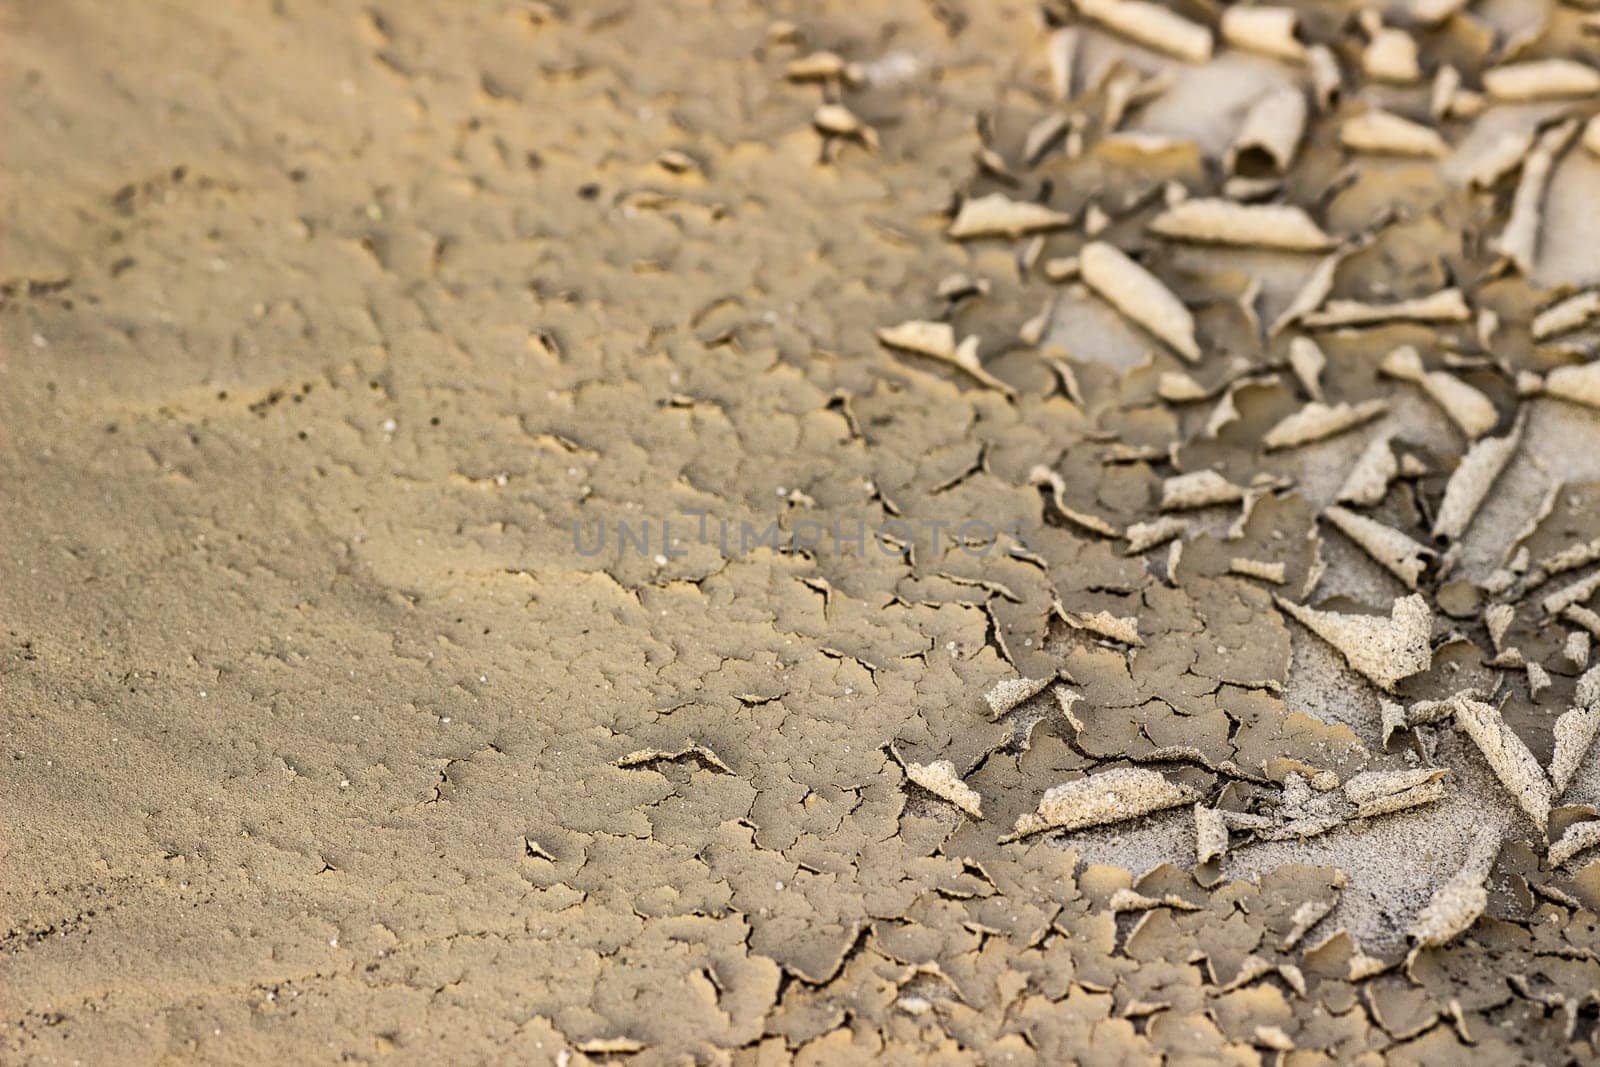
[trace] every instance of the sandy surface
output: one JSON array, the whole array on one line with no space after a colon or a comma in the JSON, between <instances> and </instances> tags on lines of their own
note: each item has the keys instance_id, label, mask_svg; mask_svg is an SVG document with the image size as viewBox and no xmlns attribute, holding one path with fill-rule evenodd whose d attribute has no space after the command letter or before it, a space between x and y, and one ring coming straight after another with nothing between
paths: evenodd
<instances>
[{"instance_id":1,"label":"sandy surface","mask_svg":"<svg viewBox=\"0 0 1600 1067\"><path fill-rule=\"evenodd\" d=\"M1551 841L1597 820L1600 759L1582 744L1571 783L1550 781L1562 732L1584 731L1592 616L1540 604L1594 567L1558 554L1600 536L1600 397L1545 395L1600 344L1600 317L1549 337L1530 333L1540 310L1599 281L1600 156L1580 142L1600 94L1509 104L1481 98L1485 68L1550 55L1600 64L1594 18L1576 5L1481 3L1424 28L1400 4L1380 10L1417 42L1422 79L1394 85L1362 69L1377 9L1305 4L1297 39L1332 46L1343 91L1319 102L1307 67L1223 44L1218 4L1176 5L1216 40L1208 62L1181 61L1052 3L435 3L112 4L0 2L0 931L0 1059L7 1063L1247 1063L1592 1061L1600 999L1600 859L1547 860ZM1414 592L1326 518L1353 466L1387 436L1397 473L1358 513L1417 543L1422 629L1382 647L1323 640L1289 609L1368 627ZM1160 213L1201 196L1301 206L1330 239L1318 252L1234 248L1158 235ZM1532 261L1499 254L1527 151L1485 189L1466 179L1500 136L1575 124L1539 190ZM1121 248L1180 303L1202 358L1189 363L1073 260L1091 240ZM1229 146L1258 99L1301 91L1309 116L1286 175L1250 185L1229 178ZM1444 155L1402 158L1342 147L1340 126L1378 105L1440 132ZM1458 535L1432 536L1446 491L1473 443L1515 438L1508 459ZM1342 301L1389 302L1457 288L1465 313L1347 329L1315 318ZM1038 234L952 239L952 219L987 195L1064 213ZM1306 445L1268 449L1276 426L1316 401L1386 404L1378 416ZM1357 817L1357 775L1442 770L1393 813ZM1168 479L1213 469L1240 492L1197 512L1162 508ZM1134 792L1063 810L1107 772L1183 800L1147 812ZM1345 256L1308 316L1271 329L1332 249ZM1420 709L1472 689L1477 697L1384 736L1383 701ZM1130 528L1170 515L1189 521L1177 544L1132 548ZM912 321L949 325L919 352L882 343L879 331ZM1069 26L1074 69L1064 97L1051 87L1052 31ZM1227 819L1227 854L1197 867L1197 821ZM1432 388L1380 369L1403 344L1417 347ZM1308 377L1289 364L1294 339L1314 338L1327 367ZM1487 403L1489 423L1469 431L1441 398ZM1432 113L1433 78L1450 64L1463 88Z\"/></svg>"}]
</instances>

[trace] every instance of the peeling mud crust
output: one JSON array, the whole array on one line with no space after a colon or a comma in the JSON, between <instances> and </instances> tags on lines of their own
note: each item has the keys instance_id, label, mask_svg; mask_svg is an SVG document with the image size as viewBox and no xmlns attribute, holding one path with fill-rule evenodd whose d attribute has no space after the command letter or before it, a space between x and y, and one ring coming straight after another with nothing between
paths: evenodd
<instances>
[{"instance_id":1,"label":"peeling mud crust","mask_svg":"<svg viewBox=\"0 0 1600 1067\"><path fill-rule=\"evenodd\" d=\"M1600 711L1589 651L1600 634L1600 148L1600 23L1587 3L1284 4L999 3L122 5L0 4L0 566L4 957L0 1059L9 1064L228 1062L778 1063L1593 1062L1600 1014Z\"/></svg>"}]
</instances>

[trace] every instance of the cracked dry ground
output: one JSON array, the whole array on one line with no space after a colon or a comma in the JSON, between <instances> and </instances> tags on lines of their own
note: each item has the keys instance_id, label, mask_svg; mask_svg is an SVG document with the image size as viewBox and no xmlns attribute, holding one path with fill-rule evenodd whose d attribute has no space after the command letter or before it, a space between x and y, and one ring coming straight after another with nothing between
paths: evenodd
<instances>
[{"instance_id":1,"label":"cracked dry ground","mask_svg":"<svg viewBox=\"0 0 1600 1067\"><path fill-rule=\"evenodd\" d=\"M1298 19L1184 0L1160 23L1140 4L830 3L69 3L4 3L0 320L0 707L5 755L0 1059L12 1064L213 1062L1054 1063L1593 1062L1600 977L1599 675L1586 674L1600 619L1600 385L1594 377L1600 228L1595 15L1543 1L1302 6ZM772 523L817 545L728 545L697 535L695 513L735 531ZM654 540L618 547L618 523Z\"/></svg>"}]
</instances>

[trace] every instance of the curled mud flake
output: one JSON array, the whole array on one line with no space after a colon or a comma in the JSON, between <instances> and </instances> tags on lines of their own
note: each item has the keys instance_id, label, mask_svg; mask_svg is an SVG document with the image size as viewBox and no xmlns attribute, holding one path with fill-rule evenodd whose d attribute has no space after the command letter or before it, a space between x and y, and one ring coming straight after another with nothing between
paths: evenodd
<instances>
[{"instance_id":1,"label":"curled mud flake","mask_svg":"<svg viewBox=\"0 0 1600 1067\"><path fill-rule=\"evenodd\" d=\"M1525 276L1533 270L1537 249L1545 193L1554 164L1578 128L1576 120L1569 120L1550 128L1540 135L1524 162L1506 226L1489 244L1492 250L1512 261Z\"/></svg>"},{"instance_id":2,"label":"curled mud flake","mask_svg":"<svg viewBox=\"0 0 1600 1067\"><path fill-rule=\"evenodd\" d=\"M1165 893L1158 897L1149 896L1129 888L1120 888L1112 895L1108 902L1108 910L1114 913L1137 911L1147 911L1158 908L1169 908L1180 911L1200 911L1200 906L1174 893Z\"/></svg>"},{"instance_id":3,"label":"curled mud flake","mask_svg":"<svg viewBox=\"0 0 1600 1067\"><path fill-rule=\"evenodd\" d=\"M1493 649L1497 654L1503 651L1505 636L1514 622L1516 613L1513 604L1492 604L1484 610L1483 616L1485 626L1490 638Z\"/></svg>"},{"instance_id":4,"label":"curled mud flake","mask_svg":"<svg viewBox=\"0 0 1600 1067\"><path fill-rule=\"evenodd\" d=\"M1291 8L1281 7L1230 5L1223 10L1219 28L1224 41L1235 48L1256 52L1291 61L1304 60L1306 53L1306 46L1296 38L1298 13Z\"/></svg>"},{"instance_id":5,"label":"curled mud flake","mask_svg":"<svg viewBox=\"0 0 1600 1067\"><path fill-rule=\"evenodd\" d=\"M1050 677L1037 679L1025 678L1004 679L998 682L985 693L984 698L990 708L991 718L997 719L1044 690L1054 680Z\"/></svg>"},{"instance_id":6,"label":"curled mud flake","mask_svg":"<svg viewBox=\"0 0 1600 1067\"><path fill-rule=\"evenodd\" d=\"M1563 648L1563 657L1570 663L1580 669L1586 668L1589 660L1591 647L1591 635L1584 631L1576 630L1568 633Z\"/></svg>"},{"instance_id":7,"label":"curled mud flake","mask_svg":"<svg viewBox=\"0 0 1600 1067\"><path fill-rule=\"evenodd\" d=\"M909 762L904 765L907 777L917 785L947 801L974 818L982 820L981 796L962 780L952 762L948 760L940 760L927 764Z\"/></svg>"},{"instance_id":8,"label":"curled mud flake","mask_svg":"<svg viewBox=\"0 0 1600 1067\"><path fill-rule=\"evenodd\" d=\"M1579 606L1600 588L1600 570L1568 585L1559 590L1548 595L1541 601L1541 607L1547 616L1561 615L1585 625L1587 621L1578 612L1587 611Z\"/></svg>"},{"instance_id":9,"label":"curled mud flake","mask_svg":"<svg viewBox=\"0 0 1600 1067\"><path fill-rule=\"evenodd\" d=\"M1157 215L1149 225L1150 230L1162 236L1183 240L1299 251L1322 251L1336 244L1301 208L1289 205L1246 205L1215 198L1193 198L1185 201Z\"/></svg>"},{"instance_id":10,"label":"curled mud flake","mask_svg":"<svg viewBox=\"0 0 1600 1067\"><path fill-rule=\"evenodd\" d=\"M1434 536L1454 540L1460 538L1470 524L1494 483L1520 445L1523 423L1520 417L1510 433L1501 438L1484 438L1473 444L1448 481L1433 527Z\"/></svg>"},{"instance_id":11,"label":"curled mud flake","mask_svg":"<svg viewBox=\"0 0 1600 1067\"><path fill-rule=\"evenodd\" d=\"M819 51L790 61L786 67L786 77L792 81L828 81L845 77L847 70L847 63L841 56L829 51Z\"/></svg>"},{"instance_id":12,"label":"curled mud flake","mask_svg":"<svg viewBox=\"0 0 1600 1067\"><path fill-rule=\"evenodd\" d=\"M1450 288L1421 297L1383 303L1373 303L1350 300L1332 300L1321 309L1301 316L1303 324L1310 329L1371 325L1396 321L1439 322L1466 322L1472 317L1471 310L1459 289Z\"/></svg>"},{"instance_id":13,"label":"curled mud flake","mask_svg":"<svg viewBox=\"0 0 1600 1067\"><path fill-rule=\"evenodd\" d=\"M964 201L947 231L948 236L957 240L984 237L1016 237L1031 233L1063 228L1071 224L1073 216L1033 202L1014 200L1000 193L994 193Z\"/></svg>"},{"instance_id":14,"label":"curled mud flake","mask_svg":"<svg viewBox=\"0 0 1600 1067\"><path fill-rule=\"evenodd\" d=\"M1412 21L1421 26L1435 26L1445 21L1465 8L1470 0L1411 0L1406 6L1406 11Z\"/></svg>"},{"instance_id":15,"label":"curled mud flake","mask_svg":"<svg viewBox=\"0 0 1600 1067\"><path fill-rule=\"evenodd\" d=\"M1346 431L1384 414L1388 408L1388 402L1379 398L1352 405L1345 402L1332 406L1316 402L1308 403L1299 411L1286 417L1269 429L1262 439L1262 446L1269 451L1297 447L1325 439Z\"/></svg>"},{"instance_id":16,"label":"curled mud flake","mask_svg":"<svg viewBox=\"0 0 1600 1067\"><path fill-rule=\"evenodd\" d=\"M1537 340L1544 340L1579 328L1600 315L1600 290L1588 290L1559 301L1540 312L1534 319L1531 328L1533 337ZM1596 387L1595 395L1600 402L1600 386Z\"/></svg>"},{"instance_id":17,"label":"curled mud flake","mask_svg":"<svg viewBox=\"0 0 1600 1067\"><path fill-rule=\"evenodd\" d=\"M1338 269L1347 253L1343 251L1336 251L1322 259L1308 276L1289 304L1273 323L1269 331L1270 336L1276 336L1289 326L1322 308L1332 290Z\"/></svg>"},{"instance_id":18,"label":"curled mud flake","mask_svg":"<svg viewBox=\"0 0 1600 1067\"><path fill-rule=\"evenodd\" d=\"M625 1055L643 1051L647 1047L645 1043L631 1038L618 1036L587 1039L575 1043L574 1047L583 1053L590 1055Z\"/></svg>"},{"instance_id":19,"label":"curled mud flake","mask_svg":"<svg viewBox=\"0 0 1600 1067\"><path fill-rule=\"evenodd\" d=\"M1600 409L1600 361L1586 364L1560 367L1551 372L1544 381L1542 391L1544 395Z\"/></svg>"},{"instance_id":20,"label":"curled mud flake","mask_svg":"<svg viewBox=\"0 0 1600 1067\"><path fill-rule=\"evenodd\" d=\"M1083 282L1123 314L1161 340L1190 362L1198 362L1201 354L1195 335L1195 320L1183 303L1157 278L1114 246L1103 242L1093 242L1080 249L1079 260Z\"/></svg>"},{"instance_id":21,"label":"curled mud flake","mask_svg":"<svg viewBox=\"0 0 1600 1067\"><path fill-rule=\"evenodd\" d=\"M1427 126L1380 109L1371 109L1345 120L1340 127L1341 144L1354 151L1384 154L1431 157L1439 157L1448 153L1449 146L1437 131Z\"/></svg>"},{"instance_id":22,"label":"curled mud flake","mask_svg":"<svg viewBox=\"0 0 1600 1067\"><path fill-rule=\"evenodd\" d=\"M1324 398L1320 378L1327 364L1326 358L1320 347L1308 337L1297 337L1291 340L1288 358L1291 368L1312 401L1322 402Z\"/></svg>"},{"instance_id":23,"label":"curled mud flake","mask_svg":"<svg viewBox=\"0 0 1600 1067\"><path fill-rule=\"evenodd\" d=\"M1279 949L1284 952L1291 951L1299 944L1306 934L1333 910L1336 903L1332 900L1315 899L1306 901L1299 905L1291 917L1290 928L1280 942Z\"/></svg>"},{"instance_id":24,"label":"curled mud flake","mask_svg":"<svg viewBox=\"0 0 1600 1067\"><path fill-rule=\"evenodd\" d=\"M1163 482L1160 508L1164 511L1186 510L1237 503L1243 501L1248 490L1231 482L1214 470L1204 470L1171 477Z\"/></svg>"},{"instance_id":25,"label":"curled mud flake","mask_svg":"<svg viewBox=\"0 0 1600 1067\"><path fill-rule=\"evenodd\" d=\"M1362 55L1363 71L1375 80L1407 84L1418 82L1422 75L1416 42L1405 31L1392 27L1376 27Z\"/></svg>"},{"instance_id":26,"label":"curled mud flake","mask_svg":"<svg viewBox=\"0 0 1600 1067\"><path fill-rule=\"evenodd\" d=\"M1015 396L1015 390L1007 383L991 374L983 367L978 355L979 341L977 335L970 335L957 345L949 359L952 364L965 372L980 384L998 391L1008 396Z\"/></svg>"},{"instance_id":27,"label":"curled mud flake","mask_svg":"<svg viewBox=\"0 0 1600 1067\"><path fill-rule=\"evenodd\" d=\"M1455 697L1453 701L1455 722L1476 744L1498 779L1542 833L1546 829L1553 800L1551 786L1538 762L1521 739L1504 722L1498 709L1492 705L1464 697Z\"/></svg>"},{"instance_id":28,"label":"curled mud flake","mask_svg":"<svg viewBox=\"0 0 1600 1067\"><path fill-rule=\"evenodd\" d=\"M838 104L824 104L816 109L811 120L818 131L831 136L856 140L869 147L878 147L877 133L846 107Z\"/></svg>"},{"instance_id":29,"label":"curled mud flake","mask_svg":"<svg viewBox=\"0 0 1600 1067\"><path fill-rule=\"evenodd\" d=\"M1062 685L1057 685L1053 691L1058 707L1067 723L1077 732L1081 733L1085 728L1084 724L1074 711L1077 704L1083 700L1082 694L1077 691Z\"/></svg>"},{"instance_id":30,"label":"curled mud flake","mask_svg":"<svg viewBox=\"0 0 1600 1067\"><path fill-rule=\"evenodd\" d=\"M1600 667L1585 673L1577 682L1574 707L1561 715L1553 728L1554 746L1549 772L1554 789L1554 798L1559 799L1563 795L1582 763L1600 730Z\"/></svg>"},{"instance_id":31,"label":"curled mud flake","mask_svg":"<svg viewBox=\"0 0 1600 1067\"><path fill-rule=\"evenodd\" d=\"M1393 813L1444 799L1446 792L1443 780L1449 772L1442 768L1420 768L1394 771L1366 771L1352 777L1343 787L1344 796L1356 806L1353 818L1370 818Z\"/></svg>"},{"instance_id":32,"label":"curled mud flake","mask_svg":"<svg viewBox=\"0 0 1600 1067\"><path fill-rule=\"evenodd\" d=\"M1029 481L1031 485L1050 488L1052 506L1061 516L1079 527L1112 539L1120 539L1122 535L1119 530L1097 516L1079 511L1068 505L1065 498L1066 486L1064 478L1057 472L1042 464L1033 466L1029 473Z\"/></svg>"},{"instance_id":33,"label":"curled mud flake","mask_svg":"<svg viewBox=\"0 0 1600 1067\"><path fill-rule=\"evenodd\" d=\"M1307 109L1305 98L1298 87L1286 87L1267 94L1251 106L1228 151L1227 168L1236 174L1251 175L1285 172L1293 161L1305 128Z\"/></svg>"},{"instance_id":34,"label":"curled mud flake","mask_svg":"<svg viewBox=\"0 0 1600 1067\"><path fill-rule=\"evenodd\" d=\"M1122 643L1142 648L1144 642L1140 639L1137 617L1118 617L1106 611L1091 613L1064 613L1064 619L1070 626Z\"/></svg>"},{"instance_id":35,"label":"curled mud flake","mask_svg":"<svg viewBox=\"0 0 1600 1067\"><path fill-rule=\"evenodd\" d=\"M877 336L880 342L890 347L947 361L953 361L956 348L955 331L949 323L925 321L908 321L895 326L878 329Z\"/></svg>"},{"instance_id":36,"label":"curled mud flake","mask_svg":"<svg viewBox=\"0 0 1600 1067\"><path fill-rule=\"evenodd\" d=\"M1213 45L1211 31L1205 27L1182 17L1165 7L1147 0L1078 0L1076 5L1081 14L1143 45L1193 63L1202 63L1210 59Z\"/></svg>"},{"instance_id":37,"label":"curled mud flake","mask_svg":"<svg viewBox=\"0 0 1600 1067\"><path fill-rule=\"evenodd\" d=\"M1340 652L1354 670L1389 692L1400 680L1428 669L1432 660L1430 643L1432 615L1427 603L1420 595L1413 594L1395 601L1389 617L1348 614L1319 610L1296 604L1278 595L1273 598L1279 607Z\"/></svg>"},{"instance_id":38,"label":"curled mud flake","mask_svg":"<svg viewBox=\"0 0 1600 1067\"><path fill-rule=\"evenodd\" d=\"M1080 273L1080 266L1077 257L1053 257L1043 263L1042 269L1046 279L1054 283L1061 283L1078 277Z\"/></svg>"},{"instance_id":39,"label":"curled mud flake","mask_svg":"<svg viewBox=\"0 0 1600 1067\"><path fill-rule=\"evenodd\" d=\"M1189 375L1181 372L1165 372L1160 375L1157 385L1157 396L1170 403L1188 403L1209 398L1213 393Z\"/></svg>"},{"instance_id":40,"label":"curled mud flake","mask_svg":"<svg viewBox=\"0 0 1600 1067\"><path fill-rule=\"evenodd\" d=\"M1367 553L1370 557L1403 582L1408 589L1416 590L1419 579L1436 554L1396 529L1334 504L1324 511L1323 516Z\"/></svg>"},{"instance_id":41,"label":"curled mud flake","mask_svg":"<svg viewBox=\"0 0 1600 1067\"><path fill-rule=\"evenodd\" d=\"M1596 115L1589 120L1585 127L1582 139L1582 143L1585 149L1595 156L1600 157L1600 115Z\"/></svg>"},{"instance_id":42,"label":"curled mud flake","mask_svg":"<svg viewBox=\"0 0 1600 1067\"><path fill-rule=\"evenodd\" d=\"M1367 506L1376 505L1386 497L1389 485L1399 472L1399 466L1389 437L1385 435L1373 440L1362 453L1344 480L1336 494L1337 502Z\"/></svg>"},{"instance_id":43,"label":"curled mud flake","mask_svg":"<svg viewBox=\"0 0 1600 1067\"><path fill-rule=\"evenodd\" d=\"M1491 189L1507 176L1522 166L1534 142L1535 130L1508 130L1502 132L1484 149L1476 156L1465 175L1468 187L1478 189Z\"/></svg>"},{"instance_id":44,"label":"curled mud flake","mask_svg":"<svg viewBox=\"0 0 1600 1067\"><path fill-rule=\"evenodd\" d=\"M1406 933L1414 943L1411 958L1423 949L1445 945L1469 928L1487 908L1488 896L1485 884L1500 846L1499 838L1491 833L1482 833L1474 842L1462 867L1434 893L1429 902L1416 917Z\"/></svg>"},{"instance_id":45,"label":"curled mud flake","mask_svg":"<svg viewBox=\"0 0 1600 1067\"><path fill-rule=\"evenodd\" d=\"M1492 402L1481 392L1447 372L1425 370L1420 355L1412 345L1395 348L1383 361L1379 369L1386 375L1419 385L1445 412L1472 441L1492 430L1499 418Z\"/></svg>"},{"instance_id":46,"label":"curled mud flake","mask_svg":"<svg viewBox=\"0 0 1600 1067\"><path fill-rule=\"evenodd\" d=\"M1198 802L1194 807L1196 838L1196 866L1204 866L1225 856L1229 843L1229 829L1226 821L1221 813Z\"/></svg>"},{"instance_id":47,"label":"curled mud flake","mask_svg":"<svg viewBox=\"0 0 1600 1067\"><path fill-rule=\"evenodd\" d=\"M1382 748L1387 750L1395 733L1408 727L1406 708L1402 704L1384 698L1380 703L1381 743Z\"/></svg>"},{"instance_id":48,"label":"curled mud flake","mask_svg":"<svg viewBox=\"0 0 1600 1067\"><path fill-rule=\"evenodd\" d=\"M651 749L636 750L615 761L615 766L625 769L644 767L660 762L671 762L687 759L697 761L710 768L729 774L735 773L710 748L697 744L691 744L675 750Z\"/></svg>"},{"instance_id":49,"label":"curled mud flake","mask_svg":"<svg viewBox=\"0 0 1600 1067\"><path fill-rule=\"evenodd\" d=\"M1547 857L1547 864L1552 869L1561 867L1577 855L1600 844L1600 820L1590 820L1577 823L1569 827L1556 842L1551 845Z\"/></svg>"},{"instance_id":50,"label":"curled mud flake","mask_svg":"<svg viewBox=\"0 0 1600 1067\"><path fill-rule=\"evenodd\" d=\"M1600 70L1579 61L1557 58L1550 58L1502 65L1485 71L1482 76L1484 86L1490 97L1502 101L1524 101L1589 95L1600 91Z\"/></svg>"},{"instance_id":51,"label":"curled mud flake","mask_svg":"<svg viewBox=\"0 0 1600 1067\"><path fill-rule=\"evenodd\" d=\"M1079 41L1079 32L1072 28L1060 28L1050 34L1046 43L1046 55L1052 91L1057 100L1064 101L1071 99L1075 62Z\"/></svg>"},{"instance_id":52,"label":"curled mud flake","mask_svg":"<svg viewBox=\"0 0 1600 1067\"><path fill-rule=\"evenodd\" d=\"M1525 670L1528 682L1530 697L1536 702L1541 693L1553 684L1552 680L1548 672L1537 662L1530 661L1526 663Z\"/></svg>"},{"instance_id":53,"label":"curled mud flake","mask_svg":"<svg viewBox=\"0 0 1600 1067\"><path fill-rule=\"evenodd\" d=\"M1186 533L1190 525L1188 521L1174 516L1164 516L1151 521L1133 524L1126 529L1125 536L1128 541L1127 555L1137 555Z\"/></svg>"},{"instance_id":54,"label":"curled mud flake","mask_svg":"<svg viewBox=\"0 0 1600 1067\"><path fill-rule=\"evenodd\" d=\"M1429 115L1436 121L1450 117L1456 94L1461 88L1461 76L1459 70L1452 64L1443 64L1436 71L1430 91Z\"/></svg>"},{"instance_id":55,"label":"curled mud flake","mask_svg":"<svg viewBox=\"0 0 1600 1067\"><path fill-rule=\"evenodd\" d=\"M1025 164L1031 167L1038 163L1051 148L1062 139L1068 128L1070 119L1065 113L1057 112L1049 115L1034 124L1025 135L1022 157Z\"/></svg>"},{"instance_id":56,"label":"curled mud flake","mask_svg":"<svg viewBox=\"0 0 1600 1067\"><path fill-rule=\"evenodd\" d=\"M1117 768L1050 788L1043 796L1036 811L1019 817L1012 833L1002 841L1016 840L1050 830L1074 830L1127 820L1195 801L1199 798L1193 789L1170 781L1158 772L1142 768Z\"/></svg>"},{"instance_id":57,"label":"curled mud flake","mask_svg":"<svg viewBox=\"0 0 1600 1067\"><path fill-rule=\"evenodd\" d=\"M1307 61L1312 87L1313 97L1321 111L1329 111L1342 95L1343 84L1341 71L1336 57L1331 48L1324 44L1316 44L1307 51Z\"/></svg>"},{"instance_id":58,"label":"curled mud flake","mask_svg":"<svg viewBox=\"0 0 1600 1067\"><path fill-rule=\"evenodd\" d=\"M1230 560L1229 573L1258 579L1282 586L1286 581L1286 565L1282 561L1270 562L1246 558L1235 557Z\"/></svg>"}]
</instances>

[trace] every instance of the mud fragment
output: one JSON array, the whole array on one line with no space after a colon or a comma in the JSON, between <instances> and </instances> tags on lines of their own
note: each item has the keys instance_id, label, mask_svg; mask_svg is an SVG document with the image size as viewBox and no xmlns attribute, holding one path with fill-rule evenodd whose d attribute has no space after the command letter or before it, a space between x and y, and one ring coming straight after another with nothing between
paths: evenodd
<instances>
[{"instance_id":1,"label":"mud fragment","mask_svg":"<svg viewBox=\"0 0 1600 1067\"><path fill-rule=\"evenodd\" d=\"M1336 243L1300 208L1286 205L1246 205L1223 199L1191 198L1156 216L1150 223L1151 231L1166 237L1184 240L1300 251L1321 251Z\"/></svg>"},{"instance_id":2,"label":"mud fragment","mask_svg":"<svg viewBox=\"0 0 1600 1067\"><path fill-rule=\"evenodd\" d=\"M1418 594L1395 600L1388 616L1353 615L1313 609L1274 595L1274 600L1280 608L1338 650L1355 670L1385 690L1391 692L1400 680L1428 669L1431 662L1430 640L1432 616L1426 601Z\"/></svg>"},{"instance_id":3,"label":"mud fragment","mask_svg":"<svg viewBox=\"0 0 1600 1067\"><path fill-rule=\"evenodd\" d=\"M1158 279L1116 247L1102 242L1092 242L1079 251L1080 274L1087 285L1130 319L1167 344L1189 362L1198 362L1201 354L1195 335L1195 320L1183 303Z\"/></svg>"},{"instance_id":4,"label":"mud fragment","mask_svg":"<svg viewBox=\"0 0 1600 1067\"><path fill-rule=\"evenodd\" d=\"M1008 842L1051 830L1074 830L1127 820L1197 800L1193 789L1170 781L1160 773L1142 768L1116 768L1050 788L1043 796L1036 811L1019 816Z\"/></svg>"}]
</instances>

